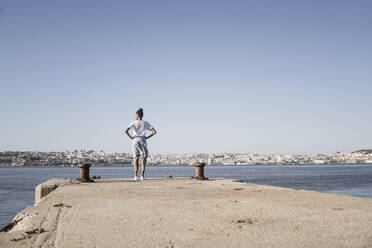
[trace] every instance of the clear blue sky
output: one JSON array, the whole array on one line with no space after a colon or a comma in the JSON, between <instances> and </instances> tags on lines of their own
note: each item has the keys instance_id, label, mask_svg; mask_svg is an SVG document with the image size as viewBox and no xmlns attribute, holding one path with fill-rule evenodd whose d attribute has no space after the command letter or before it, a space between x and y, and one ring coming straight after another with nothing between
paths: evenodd
<instances>
[{"instance_id":1,"label":"clear blue sky","mask_svg":"<svg viewBox=\"0 0 372 248\"><path fill-rule=\"evenodd\" d=\"M282 152L301 153L351 151L361 148L372 148L372 14L372 1L336 1L332 0L306 1L297 0L289 1L218 1L175 1L87 1L66 0L60 1L0 0L0 150L30 150L41 151L83 149L130 152L130 141L123 133L138 107L144 107L145 118L158 130L158 135L149 141L150 153L251 152L271 153Z\"/></svg>"}]
</instances>

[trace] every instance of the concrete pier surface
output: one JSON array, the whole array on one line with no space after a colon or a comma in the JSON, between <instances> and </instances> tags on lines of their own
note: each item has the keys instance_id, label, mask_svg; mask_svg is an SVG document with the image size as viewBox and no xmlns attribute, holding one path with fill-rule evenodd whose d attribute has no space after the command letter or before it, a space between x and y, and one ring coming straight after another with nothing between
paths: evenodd
<instances>
[{"instance_id":1,"label":"concrete pier surface","mask_svg":"<svg viewBox=\"0 0 372 248\"><path fill-rule=\"evenodd\" d=\"M92 183L84 183L56 180L59 186L39 200L37 205L25 209L16 216L13 223L6 231L0 232L0 247L59 247L63 248L96 247L250 247L372 247L372 200L355 197L243 183L227 179L198 180L186 178L160 179L150 179L138 182L123 178L102 180Z\"/></svg>"}]
</instances>

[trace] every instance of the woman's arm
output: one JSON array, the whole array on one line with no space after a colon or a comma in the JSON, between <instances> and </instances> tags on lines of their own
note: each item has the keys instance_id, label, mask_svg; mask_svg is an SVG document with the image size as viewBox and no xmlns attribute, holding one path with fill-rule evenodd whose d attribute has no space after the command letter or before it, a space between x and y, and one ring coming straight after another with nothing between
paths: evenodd
<instances>
[{"instance_id":1,"label":"woman's arm","mask_svg":"<svg viewBox=\"0 0 372 248\"><path fill-rule=\"evenodd\" d=\"M150 134L150 135L145 138L148 139L155 135L157 132L154 128L151 128L152 134Z\"/></svg>"},{"instance_id":2,"label":"woman's arm","mask_svg":"<svg viewBox=\"0 0 372 248\"><path fill-rule=\"evenodd\" d=\"M130 134L129 132L130 128L127 128L125 131L125 132L129 137L130 139L134 139L133 138Z\"/></svg>"}]
</instances>

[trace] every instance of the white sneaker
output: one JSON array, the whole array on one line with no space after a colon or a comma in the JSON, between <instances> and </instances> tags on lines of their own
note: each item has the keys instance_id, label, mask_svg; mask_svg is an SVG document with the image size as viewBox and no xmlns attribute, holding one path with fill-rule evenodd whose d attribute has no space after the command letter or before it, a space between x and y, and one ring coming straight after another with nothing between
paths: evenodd
<instances>
[{"instance_id":1,"label":"white sneaker","mask_svg":"<svg viewBox=\"0 0 372 248\"><path fill-rule=\"evenodd\" d=\"M134 176L133 180L136 181L138 179L137 176Z\"/></svg>"},{"instance_id":2,"label":"white sneaker","mask_svg":"<svg viewBox=\"0 0 372 248\"><path fill-rule=\"evenodd\" d=\"M140 180L142 181L145 180L144 176L141 176Z\"/></svg>"}]
</instances>

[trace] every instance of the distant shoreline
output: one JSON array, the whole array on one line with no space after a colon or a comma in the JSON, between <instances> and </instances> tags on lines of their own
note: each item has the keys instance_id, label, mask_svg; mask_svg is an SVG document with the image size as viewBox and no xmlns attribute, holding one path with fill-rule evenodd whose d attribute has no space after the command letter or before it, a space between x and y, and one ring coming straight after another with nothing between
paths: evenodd
<instances>
[{"instance_id":1,"label":"distant shoreline","mask_svg":"<svg viewBox=\"0 0 372 248\"><path fill-rule=\"evenodd\" d=\"M365 149L350 153L342 152L337 152L333 154L270 154L248 153L221 153L207 154L203 153L185 154L153 154L148 157L147 162L150 165L191 165L198 162L204 162L208 165L243 165L247 166L252 165L273 165L312 164L372 164L372 151ZM132 164L133 156L129 153L120 153L89 150L73 150L75 151L51 152L13 151L0 152L0 164L15 166L75 166L82 163L88 163L98 165L105 165L120 166Z\"/></svg>"},{"instance_id":2,"label":"distant shoreline","mask_svg":"<svg viewBox=\"0 0 372 248\"><path fill-rule=\"evenodd\" d=\"M211 164L206 164L206 166L220 167L225 166L232 167L236 166L238 167L261 166L313 166L315 165L320 166L325 165L323 166L332 165L337 165L341 166L348 165L372 165L372 163L331 163L315 164L317 163L311 164L302 164L294 163L292 164L228 164L215 164L209 165ZM66 167L68 168L75 167L79 166L77 164L71 165L16 165L4 164L0 164L0 167L10 167L14 168L19 167L25 168L23 167L31 167L44 168L42 167L52 168L57 167L62 168ZM187 164L149 164L146 166L153 167L184 167L191 166L193 165ZM130 167L134 165L130 164L96 164L92 163L92 166L97 167Z\"/></svg>"},{"instance_id":3,"label":"distant shoreline","mask_svg":"<svg viewBox=\"0 0 372 248\"><path fill-rule=\"evenodd\" d=\"M372 150L363 149L352 153L342 152L337 152L333 154L270 154L248 153L218 153L208 154L204 153L182 154L153 154L148 157L147 162L148 165L191 165L198 162L203 162L209 165L217 166L220 165L242 165L246 166L255 165L278 165L307 164L372 164ZM73 150L75 151L52 152L13 151L0 152L0 164L4 164L14 166L75 166L82 163L88 163L96 165L100 165L123 166L132 164L133 158L132 154L128 153L123 153L109 152L90 150Z\"/></svg>"}]
</instances>

